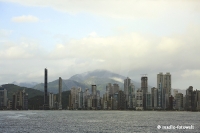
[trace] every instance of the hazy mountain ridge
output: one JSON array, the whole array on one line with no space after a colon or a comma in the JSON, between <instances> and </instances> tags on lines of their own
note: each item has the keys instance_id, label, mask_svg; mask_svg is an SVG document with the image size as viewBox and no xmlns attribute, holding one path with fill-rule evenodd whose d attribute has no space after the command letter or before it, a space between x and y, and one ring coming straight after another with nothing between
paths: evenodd
<instances>
[{"instance_id":1,"label":"hazy mountain ridge","mask_svg":"<svg viewBox=\"0 0 200 133\"><path fill-rule=\"evenodd\" d=\"M67 91L71 89L73 87L81 87L83 89L88 88L88 86L82 83L81 83L71 80L67 79L69 80L62 80L62 91ZM48 92L54 93L58 93L58 87L59 87L58 83L58 79L54 81L48 83ZM37 85L32 88L35 89L39 90L44 91L44 83L41 83Z\"/></svg>"},{"instance_id":2,"label":"hazy mountain ridge","mask_svg":"<svg viewBox=\"0 0 200 133\"><path fill-rule=\"evenodd\" d=\"M23 87L32 88L39 83L35 82L19 82L13 81L15 82L9 83L12 84Z\"/></svg>"},{"instance_id":3,"label":"hazy mountain ridge","mask_svg":"<svg viewBox=\"0 0 200 133\"><path fill-rule=\"evenodd\" d=\"M101 91L101 94L105 92L106 90L106 86L109 82L110 83L112 84L117 83L122 91L124 88L124 79L128 78L126 77L121 75L105 70L93 70L95 71L86 72L81 74L77 74L71 77L71 78L69 79L74 80L78 82L81 82L88 85L89 86L93 85L91 84L95 84L97 85L97 89ZM141 83L136 82L131 80L131 81L135 86L135 88L136 90L141 87ZM149 86L148 85L149 91L151 91L149 90L153 87Z\"/></svg>"}]
</instances>

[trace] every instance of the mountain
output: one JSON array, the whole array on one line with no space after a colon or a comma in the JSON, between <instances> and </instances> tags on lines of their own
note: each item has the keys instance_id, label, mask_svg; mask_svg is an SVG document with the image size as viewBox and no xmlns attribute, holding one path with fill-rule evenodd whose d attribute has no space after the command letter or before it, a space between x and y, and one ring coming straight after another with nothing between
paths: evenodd
<instances>
[{"instance_id":1,"label":"mountain","mask_svg":"<svg viewBox=\"0 0 200 133\"><path fill-rule=\"evenodd\" d=\"M121 90L123 90L124 86L124 79L128 78L126 77L121 75L105 70L93 70L95 71L91 71L80 74L77 74L73 76L66 80L63 79L62 86L62 91L67 91L71 89L73 87L81 87L83 90L87 88L91 89L91 85L93 84L97 85L97 89L100 90L101 94L101 95L105 93L106 89L106 85L109 83L113 84L116 83L118 84ZM58 80L54 80L56 81L49 82L48 85L48 92L51 92L55 94L58 93ZM40 83L33 87L33 89L38 89L36 90L44 91L44 83ZM136 90L141 87L141 83L135 82L136 81L131 81L135 86L135 88ZM152 87L150 86L148 86L149 92Z\"/></svg>"},{"instance_id":2,"label":"mountain","mask_svg":"<svg viewBox=\"0 0 200 133\"><path fill-rule=\"evenodd\" d=\"M44 94L44 92L30 88L22 87L12 84L3 84L5 85L0 85L7 90L8 94L8 99L12 100L12 97L13 93L17 92L19 90L25 90L26 93L28 93L28 98L31 98L39 95L43 96Z\"/></svg>"},{"instance_id":3,"label":"mountain","mask_svg":"<svg viewBox=\"0 0 200 133\"><path fill-rule=\"evenodd\" d=\"M81 87L83 89L88 88L88 86L82 83L80 83L76 81L70 80L70 79L68 80L63 80L62 85L62 91L67 91L71 89L73 87ZM54 94L58 93L58 86L59 88L58 83L59 83L58 80L54 80L56 81L49 82L48 85L48 92L54 93ZM38 84L32 88L34 89L42 91L44 91L44 83L39 83L41 84Z\"/></svg>"},{"instance_id":4,"label":"mountain","mask_svg":"<svg viewBox=\"0 0 200 133\"><path fill-rule=\"evenodd\" d=\"M95 84L97 85L97 89L101 91L101 94L105 92L106 90L106 85L109 83L115 84L114 83L120 84L119 85L120 89L123 90L124 86L124 79L128 78L126 77L121 75L105 70L93 70L95 71L86 72L81 74L77 74L71 77L70 79L72 80L86 84L87 86L92 86L90 85ZM131 81L134 85L136 89L136 90L141 87L141 83L135 82L136 81ZM149 86L148 86L149 90L153 87ZM90 88L92 87L88 87Z\"/></svg>"},{"instance_id":5,"label":"mountain","mask_svg":"<svg viewBox=\"0 0 200 133\"><path fill-rule=\"evenodd\" d=\"M15 82L10 83L13 84L23 87L31 88L38 84L37 82L19 82L13 81Z\"/></svg>"}]
</instances>

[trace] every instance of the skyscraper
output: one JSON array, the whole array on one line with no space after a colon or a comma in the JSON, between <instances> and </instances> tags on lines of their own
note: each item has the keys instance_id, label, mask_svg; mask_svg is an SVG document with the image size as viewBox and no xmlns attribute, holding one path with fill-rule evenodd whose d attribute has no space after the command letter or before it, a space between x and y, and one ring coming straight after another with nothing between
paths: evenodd
<instances>
[{"instance_id":1,"label":"skyscraper","mask_svg":"<svg viewBox=\"0 0 200 133\"><path fill-rule=\"evenodd\" d=\"M119 89L119 85L117 84L113 84L113 94L118 93Z\"/></svg>"},{"instance_id":2,"label":"skyscraper","mask_svg":"<svg viewBox=\"0 0 200 133\"><path fill-rule=\"evenodd\" d=\"M143 93L143 106L145 110L146 108L146 94L148 91L148 79L146 75L143 75L141 78L141 89Z\"/></svg>"},{"instance_id":3,"label":"skyscraper","mask_svg":"<svg viewBox=\"0 0 200 133\"><path fill-rule=\"evenodd\" d=\"M146 94L146 109L152 109L152 94L148 92Z\"/></svg>"},{"instance_id":4,"label":"skyscraper","mask_svg":"<svg viewBox=\"0 0 200 133\"><path fill-rule=\"evenodd\" d=\"M48 83L47 84L48 80L48 71L45 67L44 76L44 109L47 109L48 107L48 96L47 98L48 94L47 96L47 91L48 85L47 87Z\"/></svg>"},{"instance_id":5,"label":"skyscraper","mask_svg":"<svg viewBox=\"0 0 200 133\"><path fill-rule=\"evenodd\" d=\"M54 94L53 93L49 93L49 109L53 109L54 107Z\"/></svg>"},{"instance_id":6,"label":"skyscraper","mask_svg":"<svg viewBox=\"0 0 200 133\"><path fill-rule=\"evenodd\" d=\"M144 94L145 92L145 95L148 91L148 77L145 75L141 77L141 88Z\"/></svg>"},{"instance_id":7,"label":"skyscraper","mask_svg":"<svg viewBox=\"0 0 200 133\"><path fill-rule=\"evenodd\" d=\"M175 99L176 103L175 101L176 105L175 106L177 110L183 110L183 94L182 93L178 93L175 95Z\"/></svg>"},{"instance_id":8,"label":"skyscraper","mask_svg":"<svg viewBox=\"0 0 200 133\"><path fill-rule=\"evenodd\" d=\"M152 89L151 87L151 91L152 103L152 109L156 108L157 106L156 102L157 104L157 92L156 95L154 91L156 91L158 89L154 87ZM154 104L154 100L155 102L155 107ZM154 96L154 94L155 94L155 95Z\"/></svg>"},{"instance_id":9,"label":"skyscraper","mask_svg":"<svg viewBox=\"0 0 200 133\"><path fill-rule=\"evenodd\" d=\"M78 88L77 90L74 86L72 89L71 87L70 95L71 101L70 99L69 107L72 109L78 109Z\"/></svg>"},{"instance_id":10,"label":"skyscraper","mask_svg":"<svg viewBox=\"0 0 200 133\"><path fill-rule=\"evenodd\" d=\"M19 91L13 94L12 109L14 110L18 109L16 110L27 110L28 108L28 95L29 94L25 93L25 90L21 91L19 89Z\"/></svg>"},{"instance_id":11,"label":"skyscraper","mask_svg":"<svg viewBox=\"0 0 200 133\"><path fill-rule=\"evenodd\" d=\"M78 109L82 109L83 107L83 93L81 88L78 88Z\"/></svg>"},{"instance_id":12,"label":"skyscraper","mask_svg":"<svg viewBox=\"0 0 200 133\"><path fill-rule=\"evenodd\" d=\"M161 103L160 104L159 106L163 109L164 109L168 108L169 104L169 98L171 95L171 74L169 72L165 74L164 74L160 72L161 73L157 74L157 81L158 95L159 101L157 101Z\"/></svg>"},{"instance_id":13,"label":"skyscraper","mask_svg":"<svg viewBox=\"0 0 200 133\"><path fill-rule=\"evenodd\" d=\"M135 108L135 103L134 105L135 101L135 87L131 82L128 88L128 99L127 103L128 109L132 109Z\"/></svg>"},{"instance_id":14,"label":"skyscraper","mask_svg":"<svg viewBox=\"0 0 200 133\"><path fill-rule=\"evenodd\" d=\"M95 96L96 96L97 92L97 88L96 85L92 85L92 95Z\"/></svg>"},{"instance_id":15,"label":"skyscraper","mask_svg":"<svg viewBox=\"0 0 200 133\"><path fill-rule=\"evenodd\" d=\"M143 93L142 89L138 89L136 95L137 105L136 106L136 110L143 110L143 102L144 104L143 99L144 101L143 96L144 96Z\"/></svg>"},{"instance_id":16,"label":"skyscraper","mask_svg":"<svg viewBox=\"0 0 200 133\"><path fill-rule=\"evenodd\" d=\"M118 93L118 109L120 110L124 110L125 108L125 96L124 92L120 90Z\"/></svg>"},{"instance_id":17,"label":"skyscraper","mask_svg":"<svg viewBox=\"0 0 200 133\"><path fill-rule=\"evenodd\" d=\"M60 76L59 78L59 91L58 104L58 109L61 110L62 110L62 80Z\"/></svg>"},{"instance_id":18,"label":"skyscraper","mask_svg":"<svg viewBox=\"0 0 200 133\"><path fill-rule=\"evenodd\" d=\"M124 78L124 88L125 100L128 101L128 90L131 83L131 80L128 76L125 80Z\"/></svg>"}]
</instances>

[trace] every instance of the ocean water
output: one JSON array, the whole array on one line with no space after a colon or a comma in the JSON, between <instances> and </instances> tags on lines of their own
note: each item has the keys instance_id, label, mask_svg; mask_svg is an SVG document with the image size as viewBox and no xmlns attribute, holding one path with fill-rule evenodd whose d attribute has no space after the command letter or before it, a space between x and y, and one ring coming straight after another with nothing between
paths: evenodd
<instances>
[{"instance_id":1,"label":"ocean water","mask_svg":"<svg viewBox=\"0 0 200 133\"><path fill-rule=\"evenodd\" d=\"M155 132L200 132L200 112L176 112L146 111L75 111L63 110L61 111L0 111L0 133L19 133L23 132L32 133L77 133L94 133L96 132L105 133L103 132L110 133L114 132L119 133L130 133L139 132L143 133L150 132L148 133ZM158 129L158 125L163 126L189 126L193 125L194 129Z\"/></svg>"}]
</instances>

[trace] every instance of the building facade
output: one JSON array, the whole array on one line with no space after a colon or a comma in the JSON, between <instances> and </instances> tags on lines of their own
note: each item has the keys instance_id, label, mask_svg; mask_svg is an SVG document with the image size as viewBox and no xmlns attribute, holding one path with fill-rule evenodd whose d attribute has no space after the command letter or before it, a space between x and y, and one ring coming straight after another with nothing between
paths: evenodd
<instances>
[{"instance_id":1,"label":"building facade","mask_svg":"<svg viewBox=\"0 0 200 133\"><path fill-rule=\"evenodd\" d=\"M58 98L58 109L61 110L62 110L62 79L63 78L59 77L59 85Z\"/></svg>"},{"instance_id":2,"label":"building facade","mask_svg":"<svg viewBox=\"0 0 200 133\"><path fill-rule=\"evenodd\" d=\"M6 109L7 107L7 100L8 102L7 94L7 90L4 88L0 86L0 109Z\"/></svg>"},{"instance_id":3,"label":"building facade","mask_svg":"<svg viewBox=\"0 0 200 133\"><path fill-rule=\"evenodd\" d=\"M125 80L124 78L124 88L125 100L128 101L128 90L131 83L131 80L128 76Z\"/></svg>"},{"instance_id":4,"label":"building facade","mask_svg":"<svg viewBox=\"0 0 200 133\"><path fill-rule=\"evenodd\" d=\"M183 110L183 94L181 93L177 93L175 97L175 109L178 110Z\"/></svg>"},{"instance_id":5,"label":"building facade","mask_svg":"<svg viewBox=\"0 0 200 133\"><path fill-rule=\"evenodd\" d=\"M48 109L49 108L48 105L48 93L47 95L48 91L47 88L48 90L48 71L45 67L44 74L44 102L43 109Z\"/></svg>"},{"instance_id":6,"label":"building facade","mask_svg":"<svg viewBox=\"0 0 200 133\"><path fill-rule=\"evenodd\" d=\"M146 108L147 110L151 110L152 108L152 94L148 92L146 94Z\"/></svg>"},{"instance_id":7,"label":"building facade","mask_svg":"<svg viewBox=\"0 0 200 133\"><path fill-rule=\"evenodd\" d=\"M141 77L141 89L143 93L143 108L146 109L146 94L148 91L148 77L145 75Z\"/></svg>"},{"instance_id":8,"label":"building facade","mask_svg":"<svg viewBox=\"0 0 200 133\"><path fill-rule=\"evenodd\" d=\"M168 71L166 74L163 74L161 71L158 75L157 73L157 80L158 96L158 104L159 102L158 106L160 109L164 109L168 108L169 104L169 98L171 95L171 75Z\"/></svg>"},{"instance_id":9,"label":"building facade","mask_svg":"<svg viewBox=\"0 0 200 133\"><path fill-rule=\"evenodd\" d=\"M142 89L138 89L136 95L136 102L137 100L136 110L143 110L144 109L143 106L143 99L144 101L143 97L144 95L143 94L143 90Z\"/></svg>"}]
</instances>

